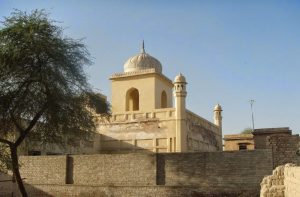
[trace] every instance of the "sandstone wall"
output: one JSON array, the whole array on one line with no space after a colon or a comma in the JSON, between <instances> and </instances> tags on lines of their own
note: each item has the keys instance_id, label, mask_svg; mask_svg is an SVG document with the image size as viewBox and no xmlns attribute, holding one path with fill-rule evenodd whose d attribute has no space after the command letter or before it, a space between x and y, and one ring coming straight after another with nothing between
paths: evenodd
<instances>
[{"instance_id":1,"label":"sandstone wall","mask_svg":"<svg viewBox=\"0 0 300 197\"><path fill-rule=\"evenodd\" d=\"M285 178L284 176L285 193L285 197L292 197L299 196L300 192L300 167L298 166L292 166L290 165L285 167L284 174Z\"/></svg>"},{"instance_id":2,"label":"sandstone wall","mask_svg":"<svg viewBox=\"0 0 300 197\"><path fill-rule=\"evenodd\" d=\"M102 153L113 153L136 152L175 152L175 141L176 137L175 118L175 108L165 108L163 109L157 109L150 112L126 112L117 114L113 114L109 120L104 120L99 117L99 124L97 129L99 134L101 134L99 141L100 142L98 151Z\"/></svg>"},{"instance_id":3,"label":"sandstone wall","mask_svg":"<svg viewBox=\"0 0 300 197\"><path fill-rule=\"evenodd\" d=\"M293 164L288 164L280 166L279 166L273 171L272 175L268 176L265 177L261 183L261 189L260 196L263 197L295 197L299 196L300 192L300 187L299 189L300 181L300 167Z\"/></svg>"},{"instance_id":4,"label":"sandstone wall","mask_svg":"<svg viewBox=\"0 0 300 197\"><path fill-rule=\"evenodd\" d=\"M253 135L251 134L234 134L230 135L224 135L224 151L233 151L240 150L240 145L242 145L246 147L246 150L253 150L254 148L254 142Z\"/></svg>"},{"instance_id":5,"label":"sandstone wall","mask_svg":"<svg viewBox=\"0 0 300 197\"><path fill-rule=\"evenodd\" d=\"M187 140L188 150L191 151L197 152L218 151L222 151L222 134L218 126L207 120L188 110L186 110L186 116L187 136L188 134Z\"/></svg>"},{"instance_id":6,"label":"sandstone wall","mask_svg":"<svg viewBox=\"0 0 300 197\"><path fill-rule=\"evenodd\" d=\"M105 119L101 116L97 117L99 123L97 128L98 132L102 136L95 141L100 141L95 148L102 153L113 153L136 152L153 152L157 153L168 152L176 152L175 148L176 146L176 123L175 108L166 108L162 109L157 109L147 112L138 111L134 112L114 113L110 119ZM216 151L222 151L222 134L218 126L186 109L187 120L186 118L187 132L188 136L187 137L188 151L193 152Z\"/></svg>"},{"instance_id":7,"label":"sandstone wall","mask_svg":"<svg viewBox=\"0 0 300 197\"><path fill-rule=\"evenodd\" d=\"M284 175L284 166L280 166L273 170L273 171L272 175L264 177L261 183L261 186L260 197L283 197L285 196Z\"/></svg>"}]
</instances>

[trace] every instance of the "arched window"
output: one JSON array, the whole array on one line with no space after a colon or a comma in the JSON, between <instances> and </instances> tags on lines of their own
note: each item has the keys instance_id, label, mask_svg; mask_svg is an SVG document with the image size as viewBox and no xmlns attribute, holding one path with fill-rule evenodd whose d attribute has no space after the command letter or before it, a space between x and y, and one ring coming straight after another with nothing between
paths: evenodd
<instances>
[{"instance_id":1,"label":"arched window","mask_svg":"<svg viewBox=\"0 0 300 197\"><path fill-rule=\"evenodd\" d=\"M136 88L132 88L128 90L126 94L126 111L138 111L139 109L139 92Z\"/></svg>"},{"instance_id":2,"label":"arched window","mask_svg":"<svg viewBox=\"0 0 300 197\"><path fill-rule=\"evenodd\" d=\"M165 91L163 91L161 95L161 108L167 108L167 95Z\"/></svg>"}]
</instances>

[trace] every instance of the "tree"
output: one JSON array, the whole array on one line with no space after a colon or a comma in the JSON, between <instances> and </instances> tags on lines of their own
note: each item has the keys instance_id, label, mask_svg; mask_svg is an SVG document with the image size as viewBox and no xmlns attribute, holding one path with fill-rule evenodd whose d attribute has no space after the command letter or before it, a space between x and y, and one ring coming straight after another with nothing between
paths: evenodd
<instances>
[{"instance_id":1,"label":"tree","mask_svg":"<svg viewBox=\"0 0 300 197\"><path fill-rule=\"evenodd\" d=\"M10 164L11 164L10 159L9 151L7 147L3 144L0 143L0 172L7 173L7 170L12 168L11 167Z\"/></svg>"},{"instance_id":2,"label":"tree","mask_svg":"<svg viewBox=\"0 0 300 197\"><path fill-rule=\"evenodd\" d=\"M239 134L251 134L252 132L252 128L246 128Z\"/></svg>"},{"instance_id":3,"label":"tree","mask_svg":"<svg viewBox=\"0 0 300 197\"><path fill-rule=\"evenodd\" d=\"M19 171L18 158L18 148L25 139L33 135L38 136L40 141L46 143L59 142L63 143L65 139L86 139L95 128L92 111L87 106L103 108L97 111L107 112L107 106L99 96L92 92L83 69L83 65L87 65L91 63L89 54L81 40L75 40L63 35L63 29L55 25L55 21L49 19L48 14L43 10L35 10L30 13L15 10L9 17L5 17L2 28L0 30L0 138L0 142L7 148L9 148L12 170L20 191L23 197L27 196Z\"/></svg>"}]
</instances>

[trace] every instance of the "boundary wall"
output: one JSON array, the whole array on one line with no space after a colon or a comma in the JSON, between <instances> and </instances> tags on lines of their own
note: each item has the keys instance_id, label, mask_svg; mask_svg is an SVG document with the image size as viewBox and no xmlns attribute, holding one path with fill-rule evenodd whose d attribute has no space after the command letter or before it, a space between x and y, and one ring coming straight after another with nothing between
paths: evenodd
<instances>
[{"instance_id":1,"label":"boundary wall","mask_svg":"<svg viewBox=\"0 0 300 197\"><path fill-rule=\"evenodd\" d=\"M272 150L254 150L252 151L246 151L190 153L172 153L150 154L109 154L87 155L45 156L20 156L21 166L20 170L23 178L27 185L29 196L229 196L259 196L259 184L264 176L271 173L273 168ZM2 191L3 195L8 193L12 191Z\"/></svg>"}]
</instances>

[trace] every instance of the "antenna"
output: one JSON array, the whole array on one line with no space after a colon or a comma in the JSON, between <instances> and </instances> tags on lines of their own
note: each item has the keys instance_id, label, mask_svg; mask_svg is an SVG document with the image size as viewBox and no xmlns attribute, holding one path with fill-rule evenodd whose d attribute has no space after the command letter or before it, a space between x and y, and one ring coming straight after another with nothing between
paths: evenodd
<instances>
[{"instance_id":1,"label":"antenna","mask_svg":"<svg viewBox=\"0 0 300 197\"><path fill-rule=\"evenodd\" d=\"M255 101L255 100L252 99L248 102L250 102L251 110L252 124L252 132L254 132L254 118L253 109L253 105Z\"/></svg>"}]
</instances>

